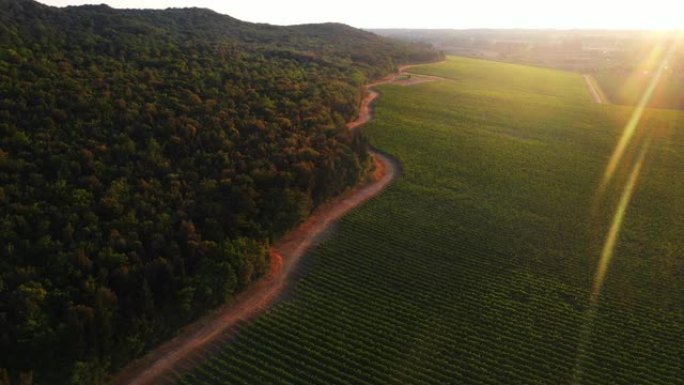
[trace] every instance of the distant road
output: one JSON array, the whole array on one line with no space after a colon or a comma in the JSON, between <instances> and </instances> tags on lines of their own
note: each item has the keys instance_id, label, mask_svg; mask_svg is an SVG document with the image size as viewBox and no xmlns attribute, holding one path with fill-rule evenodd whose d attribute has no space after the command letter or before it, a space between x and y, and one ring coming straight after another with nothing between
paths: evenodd
<instances>
[{"instance_id":1,"label":"distant road","mask_svg":"<svg viewBox=\"0 0 684 385\"><path fill-rule=\"evenodd\" d=\"M609 103L605 95L595 79L592 75L588 74L584 74L583 76L594 101L599 104L605 104Z\"/></svg>"}]
</instances>

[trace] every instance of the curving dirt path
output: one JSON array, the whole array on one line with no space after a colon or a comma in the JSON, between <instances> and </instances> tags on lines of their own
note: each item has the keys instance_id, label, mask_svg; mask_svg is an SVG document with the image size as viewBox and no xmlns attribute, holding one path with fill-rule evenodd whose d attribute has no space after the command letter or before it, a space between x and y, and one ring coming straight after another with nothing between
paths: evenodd
<instances>
[{"instance_id":1,"label":"curving dirt path","mask_svg":"<svg viewBox=\"0 0 684 385\"><path fill-rule=\"evenodd\" d=\"M192 367L191 357L200 353L213 342L218 341L231 333L239 322L247 320L268 308L282 292L293 269L301 258L329 226L353 209L382 191L398 174L399 167L396 162L374 150L369 150L374 162L374 170L369 183L351 189L340 196L316 209L306 221L286 235L270 248L271 263L269 272L261 279L236 296L233 301L222 306L208 315L182 329L178 335L125 367L111 380L110 385L149 385L165 381L166 376L173 376L181 365ZM357 129L371 119L372 115L371 103L380 95L371 87L392 82L410 66L402 66L398 74L393 74L366 86L366 94L362 101L358 118L346 125L350 129Z\"/></svg>"},{"instance_id":2,"label":"curving dirt path","mask_svg":"<svg viewBox=\"0 0 684 385\"><path fill-rule=\"evenodd\" d=\"M583 77L585 81L595 103L600 104L604 104L608 103L607 98L593 76L589 74L584 74Z\"/></svg>"}]
</instances>

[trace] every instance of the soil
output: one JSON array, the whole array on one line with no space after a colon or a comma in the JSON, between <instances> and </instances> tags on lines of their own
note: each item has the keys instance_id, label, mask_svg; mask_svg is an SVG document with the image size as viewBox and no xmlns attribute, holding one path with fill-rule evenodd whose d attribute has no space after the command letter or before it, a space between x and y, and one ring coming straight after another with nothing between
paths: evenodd
<instances>
[{"instance_id":1,"label":"soil","mask_svg":"<svg viewBox=\"0 0 684 385\"><path fill-rule=\"evenodd\" d=\"M583 76L592 96L594 101L599 104L603 104L607 103L605 96L600 88L597 88L598 84L594 78L588 74L583 75Z\"/></svg>"},{"instance_id":2,"label":"soil","mask_svg":"<svg viewBox=\"0 0 684 385\"><path fill-rule=\"evenodd\" d=\"M407 78L400 78L395 81L394 84L402 86L411 86L428 82L432 82L438 80L430 77L426 77L418 75L412 75L411 77Z\"/></svg>"},{"instance_id":3,"label":"soil","mask_svg":"<svg viewBox=\"0 0 684 385\"><path fill-rule=\"evenodd\" d=\"M351 189L340 196L316 209L308 219L273 245L270 250L271 263L269 272L261 279L236 296L234 300L222 306L210 314L182 329L178 335L127 366L112 379L111 385L149 385L165 381L179 372L194 366L193 357L202 355L203 349L209 349L213 343L219 342L233 334L240 324L268 308L279 296L285 288L290 275L297 263L329 226L353 209L379 193L397 176L399 165L388 157L373 150L369 150L374 162L374 169L368 183ZM389 76L366 87L367 92L361 104L358 119L347 124L348 129L356 129L370 120L372 115L371 103L380 95L370 88L381 84L393 82L408 66L400 67L400 73Z\"/></svg>"}]
</instances>

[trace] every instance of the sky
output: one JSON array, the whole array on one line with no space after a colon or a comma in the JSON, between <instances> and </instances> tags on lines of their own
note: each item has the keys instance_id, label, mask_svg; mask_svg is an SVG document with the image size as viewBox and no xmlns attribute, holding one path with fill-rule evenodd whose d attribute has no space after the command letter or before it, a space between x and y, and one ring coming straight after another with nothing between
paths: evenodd
<instances>
[{"instance_id":1,"label":"sky","mask_svg":"<svg viewBox=\"0 0 684 385\"><path fill-rule=\"evenodd\" d=\"M384 0L338 0L334 1L316 0L116 0L39 0L45 4L58 6L105 3L115 8L141 8L202 7L246 21L284 25L327 22L340 22L359 28L452 28L457 29L480 28L534 28L575 29L684 29L684 18L680 12L681 6L675 0L650 0L646 1L618 0L481 0L453 1L424 0L404 2Z\"/></svg>"}]
</instances>

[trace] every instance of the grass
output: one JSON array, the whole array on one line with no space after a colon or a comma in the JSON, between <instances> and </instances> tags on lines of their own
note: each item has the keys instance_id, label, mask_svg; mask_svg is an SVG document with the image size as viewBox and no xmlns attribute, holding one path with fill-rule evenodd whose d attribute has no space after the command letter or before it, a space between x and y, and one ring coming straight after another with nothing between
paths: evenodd
<instances>
[{"instance_id":1,"label":"grass","mask_svg":"<svg viewBox=\"0 0 684 385\"><path fill-rule=\"evenodd\" d=\"M450 80L405 87L383 86L374 121L365 129L374 145L400 160L404 173L389 189L342 220L328 239L310 255L287 297L255 321L243 326L237 336L197 369L180 379L179 384L287 383L298 384L446 384L570 384L579 364L582 384L684 384L684 346L679 339L684 332L684 206L684 125L681 114L670 111L648 111L644 125L657 132L623 229L584 355L578 360L581 330L588 319L589 294L595 267L609 221L629 170L621 170L603 198L597 200L596 191L606 164L631 108L593 105L581 75L550 70L452 57L446 64L417 67L411 71L446 77Z\"/></svg>"}]
</instances>

